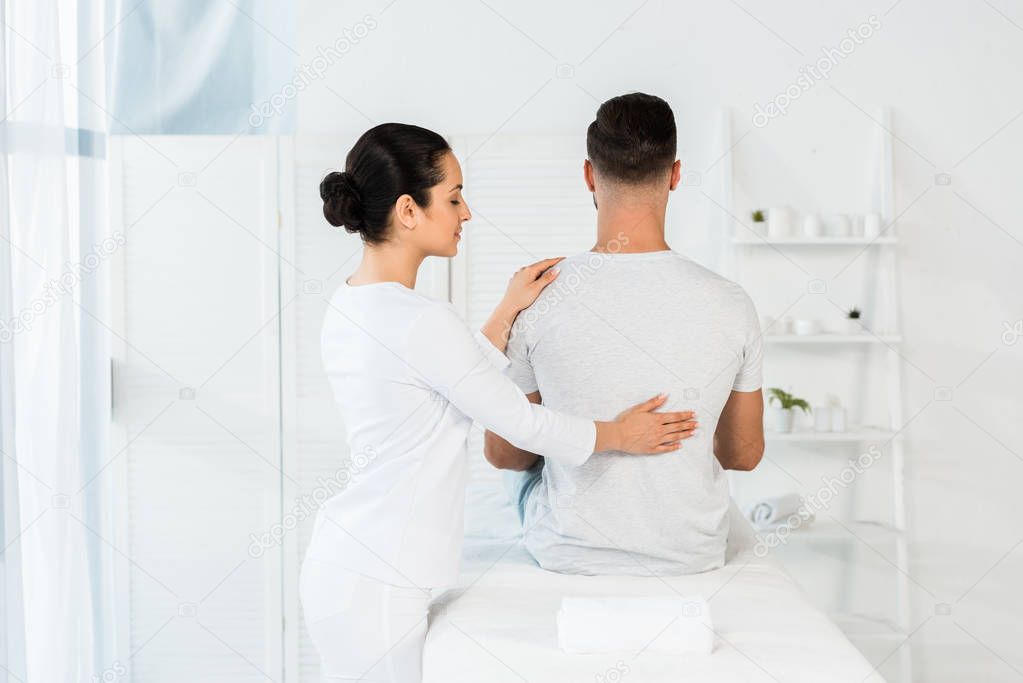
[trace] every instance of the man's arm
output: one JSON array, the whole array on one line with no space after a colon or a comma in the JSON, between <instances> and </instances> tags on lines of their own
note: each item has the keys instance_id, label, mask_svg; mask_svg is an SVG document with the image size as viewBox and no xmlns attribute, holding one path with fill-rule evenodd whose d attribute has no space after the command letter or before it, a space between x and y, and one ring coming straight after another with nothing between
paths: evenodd
<instances>
[{"instance_id":1,"label":"man's arm","mask_svg":"<svg viewBox=\"0 0 1023 683\"><path fill-rule=\"evenodd\" d=\"M488 430L485 434L484 453L486 458L495 468L500 469L519 471L527 470L539 459L538 455L516 447L498 435ZM541 402L540 392L536 391L525 395L531 403L537 404Z\"/></svg>"},{"instance_id":2,"label":"man's arm","mask_svg":"<svg viewBox=\"0 0 1023 683\"><path fill-rule=\"evenodd\" d=\"M763 393L759 390L748 392L732 391L721 413L714 436L714 452L721 465L725 469L749 471L754 469L761 460L764 450L763 417Z\"/></svg>"}]
</instances>

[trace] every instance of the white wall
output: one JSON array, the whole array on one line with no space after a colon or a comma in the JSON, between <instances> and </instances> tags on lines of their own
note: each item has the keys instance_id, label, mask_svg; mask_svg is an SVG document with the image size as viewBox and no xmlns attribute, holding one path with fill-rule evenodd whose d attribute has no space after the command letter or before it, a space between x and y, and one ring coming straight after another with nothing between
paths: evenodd
<instances>
[{"instance_id":1,"label":"white wall","mask_svg":"<svg viewBox=\"0 0 1023 683\"><path fill-rule=\"evenodd\" d=\"M302 0L296 45L304 64L362 21L369 32L298 95L300 134L355 133L384 120L415 122L449 135L540 134L582 135L600 100L634 89L656 93L672 103L680 128L680 155L691 182L673 198L670 230L674 245L710 261L707 232L720 224L720 210L705 194L716 170L716 112L724 104L736 111L736 201L767 205L782 202L821 211L861 211L869 209L865 147L876 131L869 115L882 103L893 108L897 229L901 240L906 398L911 575L916 583L913 646L918 681L1017 680L1023 661L1012 626L1023 613L1023 592L1015 579L1023 569L1023 515L1015 495L1023 478L1023 405L1018 384L1023 375L1023 343L1003 343L1004 324L1023 319L1018 273L1023 261L1023 225L1011 206L1023 178L1017 158L1023 147L1023 93L1018 76L1023 62L1023 9L1006 2L894 0L861 3L677 2L551 2L492 0L343 2ZM874 14L881 26L834 67L829 77L792 102L788 113L757 129L750 123L754 107L784 91L813 62ZM934 401L937 387L952 388L952 401ZM935 616L936 603L950 603L952 616ZM951 175L951 185L935 184L939 172Z\"/></svg>"}]
</instances>

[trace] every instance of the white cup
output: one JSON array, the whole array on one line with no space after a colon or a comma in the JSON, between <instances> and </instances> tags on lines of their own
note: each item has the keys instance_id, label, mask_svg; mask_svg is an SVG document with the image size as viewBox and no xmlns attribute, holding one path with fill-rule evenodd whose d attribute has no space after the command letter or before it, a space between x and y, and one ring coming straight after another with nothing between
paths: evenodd
<instances>
[{"instance_id":1,"label":"white cup","mask_svg":"<svg viewBox=\"0 0 1023 683\"><path fill-rule=\"evenodd\" d=\"M850 215L851 229L851 235L857 237L862 237L864 233L864 216L858 214Z\"/></svg>"},{"instance_id":2,"label":"white cup","mask_svg":"<svg viewBox=\"0 0 1023 683\"><path fill-rule=\"evenodd\" d=\"M832 428L831 408L826 405L819 405L813 407L814 419L814 428L816 432L829 432Z\"/></svg>"},{"instance_id":3,"label":"white cup","mask_svg":"<svg viewBox=\"0 0 1023 683\"><path fill-rule=\"evenodd\" d=\"M830 409L831 432L844 432L846 429L846 412L844 408L840 406L835 406Z\"/></svg>"},{"instance_id":4,"label":"white cup","mask_svg":"<svg viewBox=\"0 0 1023 683\"><path fill-rule=\"evenodd\" d=\"M795 334L801 336L817 334L821 328L816 320L806 319L796 319L793 324L793 330Z\"/></svg>"},{"instance_id":5,"label":"white cup","mask_svg":"<svg viewBox=\"0 0 1023 683\"><path fill-rule=\"evenodd\" d=\"M823 233L823 222L818 214L810 214L805 217L803 224L803 235L811 238L818 237Z\"/></svg>"},{"instance_id":6,"label":"white cup","mask_svg":"<svg viewBox=\"0 0 1023 683\"><path fill-rule=\"evenodd\" d=\"M874 213L868 214L864 217L864 239L873 240L881 235L882 227L881 215Z\"/></svg>"},{"instance_id":7,"label":"white cup","mask_svg":"<svg viewBox=\"0 0 1023 683\"><path fill-rule=\"evenodd\" d=\"M773 207L768 210L767 231L768 236L772 238L786 237L792 234L794 221L794 213L788 206L781 206L779 207Z\"/></svg>"}]
</instances>

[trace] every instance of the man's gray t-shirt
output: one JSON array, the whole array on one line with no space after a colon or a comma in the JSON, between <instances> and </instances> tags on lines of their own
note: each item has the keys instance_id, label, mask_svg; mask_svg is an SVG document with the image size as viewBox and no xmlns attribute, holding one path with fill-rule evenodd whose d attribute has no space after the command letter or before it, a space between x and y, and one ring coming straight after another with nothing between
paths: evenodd
<instances>
[{"instance_id":1,"label":"man's gray t-shirt","mask_svg":"<svg viewBox=\"0 0 1023 683\"><path fill-rule=\"evenodd\" d=\"M723 566L728 529L729 490L725 475L713 453L713 435L723 407L732 390L750 392L761 388L761 341L757 313L743 288L672 251L619 254L584 252L560 262L560 276L516 320L506 352L512 362L507 372L525 393L540 392L544 406L600 420L613 420L618 413L661 392L669 395L663 410L696 410L698 430L676 453L634 456L614 451L595 453L581 466L569 466L548 458L542 470L542 478L525 499L523 526L526 547L544 569L567 573L648 575L696 573Z\"/></svg>"}]
</instances>

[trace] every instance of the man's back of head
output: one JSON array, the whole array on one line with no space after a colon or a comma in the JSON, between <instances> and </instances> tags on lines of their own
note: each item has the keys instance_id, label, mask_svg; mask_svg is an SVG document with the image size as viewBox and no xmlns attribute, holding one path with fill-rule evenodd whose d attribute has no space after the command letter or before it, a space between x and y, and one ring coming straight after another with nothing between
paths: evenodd
<instances>
[{"instance_id":1,"label":"man's back of head","mask_svg":"<svg viewBox=\"0 0 1023 683\"><path fill-rule=\"evenodd\" d=\"M624 229L637 250L664 249L664 217L669 192L676 188L680 179L680 163L676 160L677 132L674 116L669 105L659 97L642 93L630 93L609 99L601 105L587 131L587 160L584 166L584 179L598 209L598 250L607 242L609 237Z\"/></svg>"},{"instance_id":2,"label":"man's back of head","mask_svg":"<svg viewBox=\"0 0 1023 683\"><path fill-rule=\"evenodd\" d=\"M587 154L600 179L616 184L634 186L654 183L666 178L676 158L677 142L677 131L673 113L669 105L659 97L642 93L630 93L607 100L598 109L595 120L589 125L587 132Z\"/></svg>"}]
</instances>

